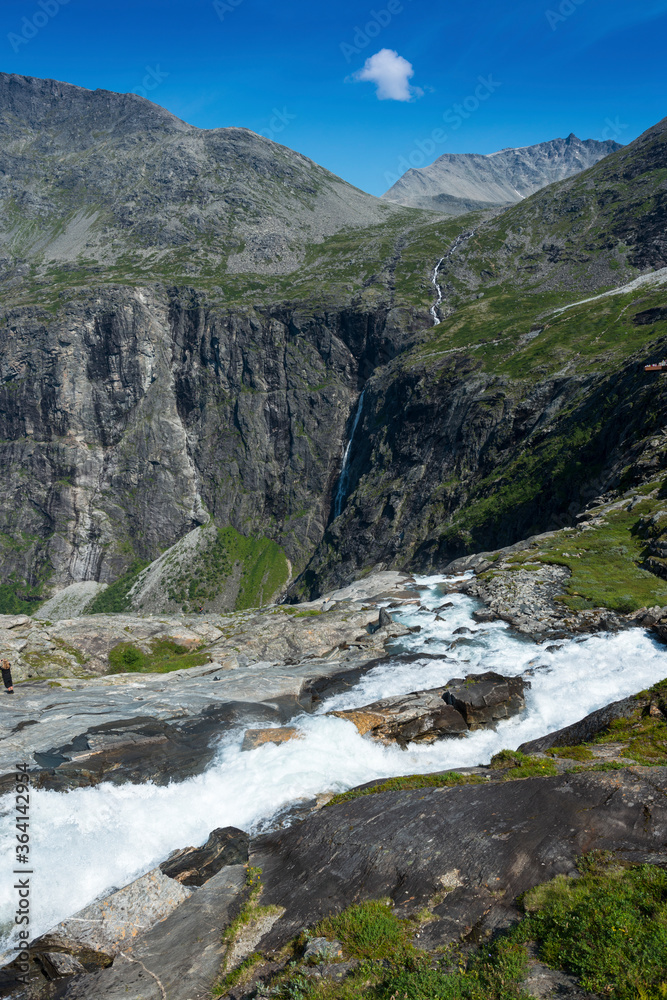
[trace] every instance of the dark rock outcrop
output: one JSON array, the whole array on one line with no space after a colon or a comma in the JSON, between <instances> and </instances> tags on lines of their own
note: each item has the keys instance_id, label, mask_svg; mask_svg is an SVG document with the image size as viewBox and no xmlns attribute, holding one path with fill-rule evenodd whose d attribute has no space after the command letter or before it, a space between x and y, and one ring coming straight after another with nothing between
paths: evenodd
<instances>
[{"instance_id":1,"label":"dark rock outcrop","mask_svg":"<svg viewBox=\"0 0 667 1000\"><path fill-rule=\"evenodd\" d=\"M331 714L354 723L362 735L367 733L382 741L394 741L405 747L410 742L431 742L440 738L461 736L469 730L491 726L498 720L510 717L525 709L524 690L529 684L519 677L507 678L493 672L477 675L469 675L464 679L452 679L445 687L383 699L357 709L335 711Z\"/></svg>"},{"instance_id":2,"label":"dark rock outcrop","mask_svg":"<svg viewBox=\"0 0 667 1000\"><path fill-rule=\"evenodd\" d=\"M586 773L437 790L397 791L368 796L325 809L292 828L259 838L251 846L250 863L263 868L264 901L284 907L286 912L261 943L262 948L280 946L304 926L310 926L325 915L362 900L389 896L404 914L416 912L439 892L446 892L445 900L435 910L439 920L430 931L433 943L446 944L473 930L478 935L519 919L514 900L519 893L558 874L573 872L578 855L596 849L618 851L625 859L642 861L649 855L667 862L664 845L667 834L667 769L638 767L611 773Z\"/></svg>"},{"instance_id":3,"label":"dark rock outcrop","mask_svg":"<svg viewBox=\"0 0 667 1000\"><path fill-rule=\"evenodd\" d=\"M520 677L505 677L492 671L481 674L468 676L464 679L455 679L449 682L443 694L445 701L461 713L469 729L473 730L490 725L499 720L511 717L525 708L524 690L529 684Z\"/></svg>"},{"instance_id":4,"label":"dark rock outcrop","mask_svg":"<svg viewBox=\"0 0 667 1000\"><path fill-rule=\"evenodd\" d=\"M588 715L578 722L534 740L523 743L518 749L522 753L528 754L541 753L553 747L575 746L589 741L608 729L610 723L616 719L629 718L638 710L651 704L651 695L638 695L616 701Z\"/></svg>"},{"instance_id":5,"label":"dark rock outcrop","mask_svg":"<svg viewBox=\"0 0 667 1000\"><path fill-rule=\"evenodd\" d=\"M169 877L186 886L201 886L221 869L226 866L246 864L248 857L249 837L246 832L233 827L225 827L212 831L206 843L200 848L188 847L175 852L168 860L160 865L160 870Z\"/></svg>"}]
</instances>

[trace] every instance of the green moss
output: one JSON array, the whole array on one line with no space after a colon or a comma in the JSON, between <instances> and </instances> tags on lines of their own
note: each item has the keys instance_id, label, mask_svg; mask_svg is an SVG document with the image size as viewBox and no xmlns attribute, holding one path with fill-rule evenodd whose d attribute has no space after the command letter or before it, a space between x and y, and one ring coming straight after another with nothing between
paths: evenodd
<instances>
[{"instance_id":1,"label":"green moss","mask_svg":"<svg viewBox=\"0 0 667 1000\"><path fill-rule=\"evenodd\" d=\"M395 962L403 960L415 950L410 942L411 929L409 924L394 914L390 900L374 900L351 906L340 914L323 919L315 928L315 935L340 940L346 955L361 960L381 961L385 959L390 959Z\"/></svg>"},{"instance_id":2,"label":"green moss","mask_svg":"<svg viewBox=\"0 0 667 1000\"><path fill-rule=\"evenodd\" d=\"M370 787L353 789L346 792L334 795L327 805L332 806L343 802L352 801L360 797L394 791L428 788L441 788L469 784L476 784L483 783L485 779L477 775L462 775L456 772L452 772L445 774L420 774L394 777Z\"/></svg>"},{"instance_id":3,"label":"green moss","mask_svg":"<svg viewBox=\"0 0 667 1000\"><path fill-rule=\"evenodd\" d=\"M594 759L594 754L585 746L567 746L563 747L551 748L544 752L549 756L584 761Z\"/></svg>"},{"instance_id":4,"label":"green moss","mask_svg":"<svg viewBox=\"0 0 667 1000\"><path fill-rule=\"evenodd\" d=\"M110 650L108 656L111 674L130 672L151 672L164 673L201 665L209 661L210 657L207 653L189 652L183 647L169 639L157 639L149 641L150 652L146 653L131 643L119 643Z\"/></svg>"},{"instance_id":5,"label":"green moss","mask_svg":"<svg viewBox=\"0 0 667 1000\"><path fill-rule=\"evenodd\" d=\"M499 752L493 756L489 765L492 770L508 770L503 780L512 780L530 777L538 777L553 776L558 774L558 770L552 761L537 757L526 755L518 751L504 750Z\"/></svg>"}]
</instances>

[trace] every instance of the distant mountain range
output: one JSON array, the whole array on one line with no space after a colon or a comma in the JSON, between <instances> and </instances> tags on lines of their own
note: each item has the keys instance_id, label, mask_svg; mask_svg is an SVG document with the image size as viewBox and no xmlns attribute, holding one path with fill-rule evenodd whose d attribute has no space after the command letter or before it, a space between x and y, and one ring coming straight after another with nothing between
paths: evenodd
<instances>
[{"instance_id":1,"label":"distant mountain range","mask_svg":"<svg viewBox=\"0 0 667 1000\"><path fill-rule=\"evenodd\" d=\"M427 167L410 169L382 196L386 201L405 206L433 210L449 215L461 215L473 210L515 203L550 184L570 177L592 166L622 146L614 141L581 140L571 133L566 139L560 138L526 147L504 149L492 154L444 154Z\"/></svg>"}]
</instances>

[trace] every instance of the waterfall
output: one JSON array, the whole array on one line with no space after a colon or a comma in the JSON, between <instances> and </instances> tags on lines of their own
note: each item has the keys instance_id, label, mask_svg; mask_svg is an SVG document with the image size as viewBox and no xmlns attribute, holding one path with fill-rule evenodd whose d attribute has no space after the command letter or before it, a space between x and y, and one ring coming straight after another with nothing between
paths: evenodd
<instances>
[{"instance_id":1,"label":"waterfall","mask_svg":"<svg viewBox=\"0 0 667 1000\"><path fill-rule=\"evenodd\" d=\"M460 234L456 239L450 249L438 262L434 269L431 281L437 293L437 300L430 310L433 320L433 326L438 325L442 322L438 316L437 310L443 300L442 291L438 282L438 273L441 266L445 260L452 256L461 245L464 242L472 237L476 230L473 230L469 232Z\"/></svg>"},{"instance_id":2,"label":"waterfall","mask_svg":"<svg viewBox=\"0 0 667 1000\"><path fill-rule=\"evenodd\" d=\"M338 517L342 510L343 504L347 495L347 489L349 478L349 463L351 448L354 437L362 412L364 394L365 390L363 390L359 398L356 411L349 438L343 456L340 474L334 504L334 517Z\"/></svg>"},{"instance_id":3,"label":"waterfall","mask_svg":"<svg viewBox=\"0 0 667 1000\"><path fill-rule=\"evenodd\" d=\"M437 278L439 269L445 259L444 255L438 262L433 272L432 281L437 293L437 302L431 307L430 312L434 321L434 326L439 325L441 321L437 314L437 310L442 300L442 291L438 283Z\"/></svg>"}]
</instances>

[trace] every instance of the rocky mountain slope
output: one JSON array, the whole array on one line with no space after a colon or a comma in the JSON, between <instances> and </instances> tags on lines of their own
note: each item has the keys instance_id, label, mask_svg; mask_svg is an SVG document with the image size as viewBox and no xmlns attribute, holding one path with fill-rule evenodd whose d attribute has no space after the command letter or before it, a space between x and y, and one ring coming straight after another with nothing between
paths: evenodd
<instances>
[{"instance_id":1,"label":"rocky mountain slope","mask_svg":"<svg viewBox=\"0 0 667 1000\"><path fill-rule=\"evenodd\" d=\"M565 140L561 138L525 147L504 149L492 154L444 154L426 167L409 169L382 197L391 203L441 212L448 215L462 215L473 210L518 202L546 186L574 175L592 166L611 153L621 148L620 144L612 140L581 140L571 133Z\"/></svg>"},{"instance_id":2,"label":"rocky mountain slope","mask_svg":"<svg viewBox=\"0 0 667 1000\"><path fill-rule=\"evenodd\" d=\"M632 284L637 275L665 267L665 122L575 177L557 183L503 212L449 219L372 200L288 149L240 130L196 130L140 99L7 75L0 80L0 115L5 133L3 176L5 266L0 321L0 466L5 487L0 505L0 610L22 613L71 584L113 585L96 596L92 610L215 611L264 603L289 585L293 600L348 581L369 565L434 567L475 548L490 548L570 520L593 495L643 479L663 453L652 444L664 420L663 382L643 376L641 362L664 349L663 285ZM240 259L269 217L301 258L275 268L254 252ZM83 205L96 219L81 241L69 224ZM566 309L578 300L626 283L625 292ZM443 300L432 319L433 268Z\"/></svg>"},{"instance_id":3,"label":"rocky mountain slope","mask_svg":"<svg viewBox=\"0 0 667 1000\"><path fill-rule=\"evenodd\" d=\"M0 73L0 200L3 209L0 230L0 251L5 279L28 274L34 279L59 277L60 272L104 273L117 279L206 271L212 279L229 271L289 272L303 256L304 247L346 228L372 225L390 216L393 209L337 178L302 155L242 128L196 129L143 98L100 90L92 91L55 81Z\"/></svg>"},{"instance_id":4,"label":"rocky mountain slope","mask_svg":"<svg viewBox=\"0 0 667 1000\"><path fill-rule=\"evenodd\" d=\"M667 119L584 173L538 193L468 232L455 253L444 259L438 277L445 303L431 338L398 356L368 380L348 477L348 503L329 528L301 582L304 593L347 577L368 562L438 568L459 555L509 544L534 533L573 523L576 514L598 495L640 484L667 465L666 443L662 431L667 417L664 379L644 373L645 362L665 356L667 329L664 312L667 257ZM593 292L616 286L611 294Z\"/></svg>"}]
</instances>

